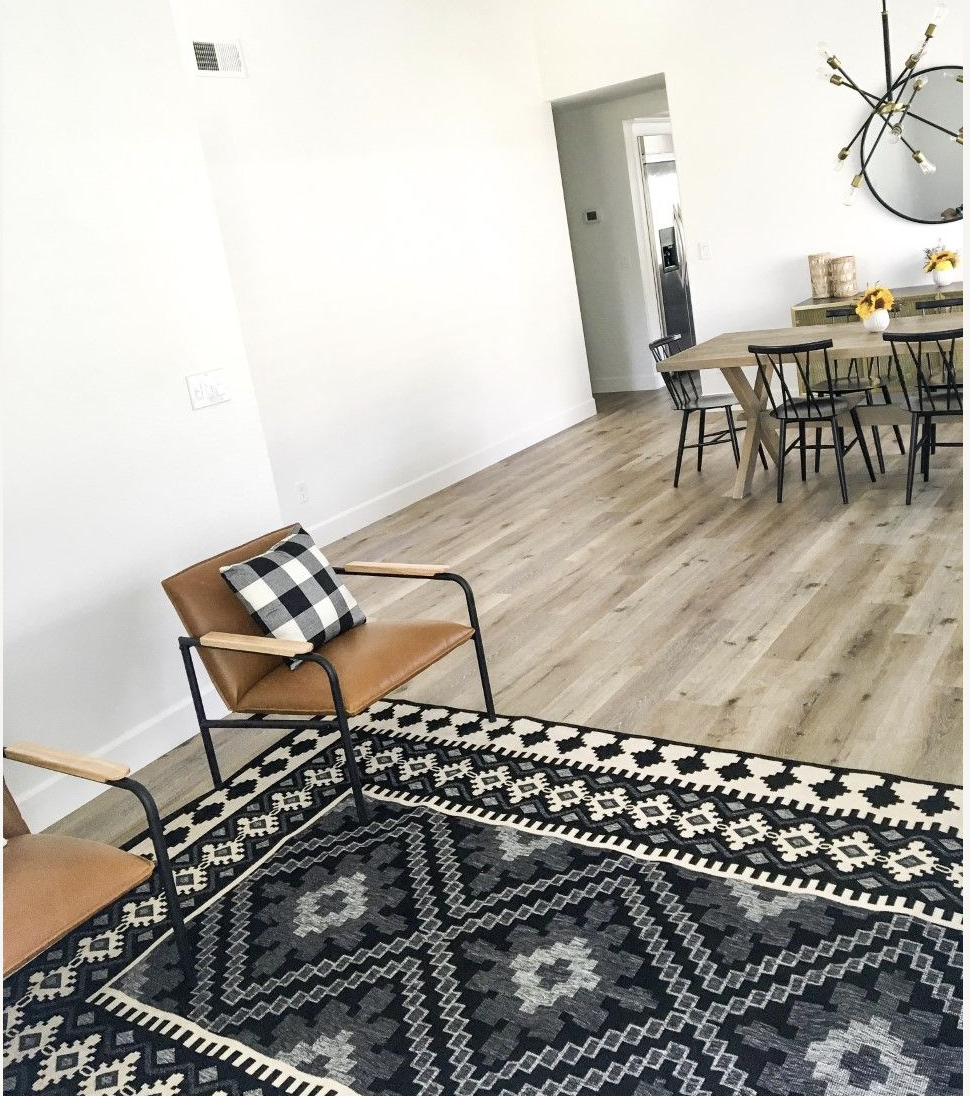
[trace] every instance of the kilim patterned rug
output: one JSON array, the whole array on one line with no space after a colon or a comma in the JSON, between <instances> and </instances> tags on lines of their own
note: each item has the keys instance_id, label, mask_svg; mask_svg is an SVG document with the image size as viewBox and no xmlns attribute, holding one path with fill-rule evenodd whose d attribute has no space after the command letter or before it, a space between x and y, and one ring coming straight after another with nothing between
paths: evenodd
<instances>
[{"instance_id":1,"label":"kilim patterned rug","mask_svg":"<svg viewBox=\"0 0 970 1096\"><path fill-rule=\"evenodd\" d=\"M721 1096L929 1096L960 1092L961 794L958 788L566 726L388 701L356 721L373 820L359 827L343 779L333 736L297 730L238 775L227 790L205 796L167 821L167 832L199 967L191 989L181 979L155 881L119 903L6 982L6 1092L116 1096L481 1096Z\"/></svg>"}]
</instances>

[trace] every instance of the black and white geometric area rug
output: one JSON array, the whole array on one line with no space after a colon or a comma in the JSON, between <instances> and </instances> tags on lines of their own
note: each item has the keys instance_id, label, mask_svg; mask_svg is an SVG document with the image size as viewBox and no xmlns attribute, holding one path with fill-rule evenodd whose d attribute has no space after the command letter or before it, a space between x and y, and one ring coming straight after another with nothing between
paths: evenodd
<instances>
[{"instance_id":1,"label":"black and white geometric area rug","mask_svg":"<svg viewBox=\"0 0 970 1096\"><path fill-rule=\"evenodd\" d=\"M114 906L6 982L6 1093L102 1096L255 1096L261 1094L360 1096L930 1096L960 1092L961 792L953 787L553 724L388 701L355 721L373 818L359 826L342 777L334 736L297 730L218 791L169 819L166 827L199 971L194 987L182 982L155 880Z\"/></svg>"}]
</instances>

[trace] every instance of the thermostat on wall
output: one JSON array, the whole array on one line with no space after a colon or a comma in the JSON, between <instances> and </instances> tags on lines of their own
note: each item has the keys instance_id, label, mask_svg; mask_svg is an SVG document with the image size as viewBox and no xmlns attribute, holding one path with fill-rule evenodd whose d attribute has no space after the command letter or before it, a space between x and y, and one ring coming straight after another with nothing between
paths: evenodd
<instances>
[{"instance_id":1,"label":"thermostat on wall","mask_svg":"<svg viewBox=\"0 0 970 1096\"><path fill-rule=\"evenodd\" d=\"M584 219L587 224L596 224L600 223L600 217L597 210L588 210L584 212Z\"/></svg>"}]
</instances>

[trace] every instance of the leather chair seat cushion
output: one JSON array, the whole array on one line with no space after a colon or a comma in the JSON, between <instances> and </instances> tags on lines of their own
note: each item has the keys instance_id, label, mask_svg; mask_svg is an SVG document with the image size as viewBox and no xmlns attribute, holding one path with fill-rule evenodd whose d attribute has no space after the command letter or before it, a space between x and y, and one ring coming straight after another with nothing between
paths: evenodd
<instances>
[{"instance_id":1,"label":"leather chair seat cushion","mask_svg":"<svg viewBox=\"0 0 970 1096\"><path fill-rule=\"evenodd\" d=\"M387 621L369 622L342 634L317 649L337 670L347 714L356 715L473 637L473 628L458 623L432 620L410 620L405 622ZM235 707L237 712L291 714L333 714L335 709L327 674L321 666L305 663L292 670L285 664L271 671L244 695Z\"/></svg>"},{"instance_id":2,"label":"leather chair seat cushion","mask_svg":"<svg viewBox=\"0 0 970 1096\"><path fill-rule=\"evenodd\" d=\"M3 849L3 926L4 942L3 973L7 975L46 950L68 933L151 876L155 866L151 861L99 842L50 834L25 834L11 838Z\"/></svg>"}]
</instances>

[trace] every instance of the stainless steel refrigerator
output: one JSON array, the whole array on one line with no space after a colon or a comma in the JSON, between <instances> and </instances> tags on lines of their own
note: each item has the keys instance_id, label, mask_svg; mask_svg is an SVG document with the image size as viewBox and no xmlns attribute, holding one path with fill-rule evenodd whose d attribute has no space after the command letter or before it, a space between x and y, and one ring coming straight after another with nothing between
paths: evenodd
<instances>
[{"instance_id":1,"label":"stainless steel refrigerator","mask_svg":"<svg viewBox=\"0 0 970 1096\"><path fill-rule=\"evenodd\" d=\"M659 303L665 335L679 334L681 338L680 349L695 345L695 338L676 167L671 153L664 158L644 153L643 158L644 185L648 204L648 218L651 228L651 247L654 261Z\"/></svg>"}]
</instances>

